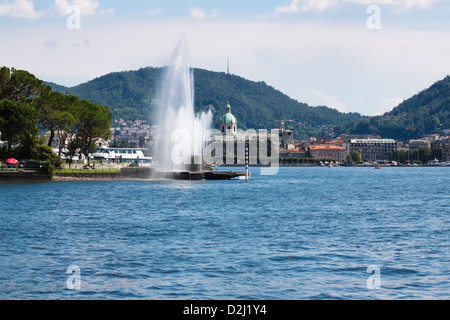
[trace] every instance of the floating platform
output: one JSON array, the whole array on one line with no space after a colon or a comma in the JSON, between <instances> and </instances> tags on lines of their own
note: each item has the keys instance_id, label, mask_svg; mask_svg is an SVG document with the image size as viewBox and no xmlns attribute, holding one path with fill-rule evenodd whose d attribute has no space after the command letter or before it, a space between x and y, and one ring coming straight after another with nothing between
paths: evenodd
<instances>
[{"instance_id":1,"label":"floating platform","mask_svg":"<svg viewBox=\"0 0 450 320\"><path fill-rule=\"evenodd\" d=\"M244 179L246 175L245 172L228 172L204 170L202 171L176 171L160 170L153 168L122 168L121 172L113 173L104 173L100 170L83 173L55 173L53 180L50 175L43 177L47 180L63 181L74 180L193 180L221 180ZM0 182L6 179L6 174L2 174L0 177ZM7 175L15 178L20 177L18 173Z\"/></svg>"},{"instance_id":2,"label":"floating platform","mask_svg":"<svg viewBox=\"0 0 450 320\"><path fill-rule=\"evenodd\" d=\"M211 171L197 172L183 172L185 171L180 172L176 171L160 172L156 171L155 174L156 179L161 178L172 180L229 180L241 177L245 177L245 172L215 172Z\"/></svg>"}]
</instances>

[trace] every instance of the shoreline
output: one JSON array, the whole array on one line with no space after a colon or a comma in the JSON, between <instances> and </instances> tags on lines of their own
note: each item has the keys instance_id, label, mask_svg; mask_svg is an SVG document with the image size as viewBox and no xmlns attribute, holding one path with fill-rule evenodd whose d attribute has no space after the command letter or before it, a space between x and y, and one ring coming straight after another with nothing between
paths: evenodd
<instances>
[{"instance_id":1,"label":"shoreline","mask_svg":"<svg viewBox=\"0 0 450 320\"><path fill-rule=\"evenodd\" d=\"M74 173L54 173L53 175L37 172L25 172L21 173L15 172L0 172L0 183L31 182L56 182L79 181L156 181L171 180L169 179L158 179L146 178L152 175L147 175L148 171L135 168L132 170L127 170L124 172L110 173L96 172ZM391 168L445 168L450 166L422 165L415 166L400 165L396 166L381 166L380 169ZM317 165L304 165L294 164L286 165L280 164L278 168L287 168L291 167L302 168L328 168L327 164L323 166ZM216 169L218 168L245 168L241 165L223 165L213 168L212 172L221 172ZM373 168L376 166L365 166L361 165L357 166L338 166L333 166L333 167L356 168ZM254 165L249 167L249 169L256 168L270 168L270 166Z\"/></svg>"},{"instance_id":2,"label":"shoreline","mask_svg":"<svg viewBox=\"0 0 450 320\"><path fill-rule=\"evenodd\" d=\"M417 166L411 165L388 165L390 166L379 165L380 167L385 168L409 168L432 167L441 168L446 167L450 167L450 165L442 166L444 165L415 165ZM323 165L301 164L279 164L278 167L328 167L328 165ZM361 168L372 168L376 166L377 165L333 165L333 167L340 167ZM216 167L218 168L235 167L245 167L245 165L220 165ZM268 165L249 165L249 168L262 168L267 167L269 168L273 166Z\"/></svg>"}]
</instances>

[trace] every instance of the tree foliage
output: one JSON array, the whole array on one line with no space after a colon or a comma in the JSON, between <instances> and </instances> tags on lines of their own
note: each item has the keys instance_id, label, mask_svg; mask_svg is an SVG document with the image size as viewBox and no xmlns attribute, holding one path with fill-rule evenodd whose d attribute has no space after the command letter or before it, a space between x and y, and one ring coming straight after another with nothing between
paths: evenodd
<instances>
[{"instance_id":1,"label":"tree foliage","mask_svg":"<svg viewBox=\"0 0 450 320\"><path fill-rule=\"evenodd\" d=\"M415 150L394 150L387 153L388 160L395 161L401 163L408 163L413 162L426 163L430 160L437 159L441 159L441 154L438 154L438 151L433 151L426 147L422 147Z\"/></svg>"},{"instance_id":2,"label":"tree foliage","mask_svg":"<svg viewBox=\"0 0 450 320\"><path fill-rule=\"evenodd\" d=\"M357 151L354 152L350 154L351 158L351 161L356 163L359 164L363 163L363 160L361 154Z\"/></svg>"},{"instance_id":3,"label":"tree foliage","mask_svg":"<svg viewBox=\"0 0 450 320\"><path fill-rule=\"evenodd\" d=\"M415 95L402 103L391 111L383 115L363 120L356 124L353 133L362 134L377 134L382 136L404 141L411 139L416 139L428 134L438 133L442 133L443 129L450 129L450 75L434 84L431 87Z\"/></svg>"},{"instance_id":4,"label":"tree foliage","mask_svg":"<svg viewBox=\"0 0 450 320\"><path fill-rule=\"evenodd\" d=\"M37 114L36 109L29 105L19 102L12 101L7 99L0 100L0 130L2 133L2 140L6 140L8 147L8 154L11 154L13 144L22 144L22 147L30 151L32 149L33 143L37 138Z\"/></svg>"},{"instance_id":5,"label":"tree foliage","mask_svg":"<svg viewBox=\"0 0 450 320\"><path fill-rule=\"evenodd\" d=\"M100 138L107 139L110 137L111 133L110 129L112 120L112 115L108 107L95 104L85 100L79 102L77 110L77 121L75 126L75 130L77 134L77 138L80 140L81 146L81 154L88 155L92 150L93 143L95 138Z\"/></svg>"},{"instance_id":6,"label":"tree foliage","mask_svg":"<svg viewBox=\"0 0 450 320\"><path fill-rule=\"evenodd\" d=\"M48 146L40 145L39 145L35 147L35 148L32 155L33 159L40 160L42 161L44 171L50 174L54 171L54 169L59 167L62 163L62 161L60 157L54 153L52 148Z\"/></svg>"},{"instance_id":7,"label":"tree foliage","mask_svg":"<svg viewBox=\"0 0 450 320\"><path fill-rule=\"evenodd\" d=\"M38 95L43 83L42 80L37 79L35 76L28 72L23 70L10 69L6 67L2 67L0 70L0 100L7 99L14 101L18 101L24 103L29 103L34 96Z\"/></svg>"},{"instance_id":8,"label":"tree foliage","mask_svg":"<svg viewBox=\"0 0 450 320\"><path fill-rule=\"evenodd\" d=\"M59 150L60 154L67 141L70 146L70 152L75 152L72 147L77 146L79 153L87 155L95 146L95 139L100 138L109 139L112 117L109 107L95 104L85 100L80 100L75 96L53 91L51 86L45 84L27 71L18 70L1 67L0 72L0 129L3 138L7 143L7 151L1 156L24 158L36 157L44 161L48 161L49 169L58 164L51 146L54 138L58 134L60 141ZM50 131L50 138L47 147L39 146L37 137L38 129ZM16 144L17 148L12 150ZM72 143L75 139L77 143Z\"/></svg>"}]
</instances>

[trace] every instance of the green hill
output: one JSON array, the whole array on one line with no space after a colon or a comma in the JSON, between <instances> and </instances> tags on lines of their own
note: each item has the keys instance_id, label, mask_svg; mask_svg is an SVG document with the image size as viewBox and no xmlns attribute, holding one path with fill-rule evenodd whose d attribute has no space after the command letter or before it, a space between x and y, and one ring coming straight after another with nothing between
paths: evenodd
<instances>
[{"instance_id":1,"label":"green hill","mask_svg":"<svg viewBox=\"0 0 450 320\"><path fill-rule=\"evenodd\" d=\"M325 106L313 107L293 99L263 82L250 81L238 76L199 69L194 69L195 95L195 110L199 112L210 106L214 106L214 126L218 128L219 118L225 111L226 101L230 102L233 114L237 117L239 128L269 129L278 127L280 119L285 121L288 129L294 130L296 138L303 139L312 136L326 136L330 133L376 134L386 138L392 138L403 141L418 138L427 134L442 133L443 129L450 129L450 75L407 100L391 111L381 116L362 118L358 113L343 113ZM140 119L152 121L151 102L156 96L163 69L150 67L132 71L111 73L75 87L69 88L50 83L55 90L74 95L101 105L109 105L115 119L133 120Z\"/></svg>"},{"instance_id":2,"label":"green hill","mask_svg":"<svg viewBox=\"0 0 450 320\"><path fill-rule=\"evenodd\" d=\"M450 129L450 75L442 80L435 83L429 88L415 95L402 103L391 111L381 116L365 119L358 123L353 132L358 134L367 133L375 134L403 141L410 139L416 139L428 134L438 133L442 133L444 129Z\"/></svg>"},{"instance_id":3,"label":"green hill","mask_svg":"<svg viewBox=\"0 0 450 320\"><path fill-rule=\"evenodd\" d=\"M147 68L136 71L116 72L105 75L90 81L71 88L64 87L50 83L55 90L68 94L72 94L89 101L102 105L108 105L112 112L114 118L122 118L126 120L146 119L150 119L150 109L152 97L155 97L155 91L160 77L161 69L153 68Z\"/></svg>"},{"instance_id":4,"label":"green hill","mask_svg":"<svg viewBox=\"0 0 450 320\"><path fill-rule=\"evenodd\" d=\"M356 113L346 114L324 106L314 107L298 102L263 82L253 82L238 76L198 69L194 69L195 95L195 108L197 112L204 110L208 106L213 105L215 109L214 116L214 126L218 126L219 118L225 111L226 101L230 102L233 114L237 117L239 127L244 129L253 128L257 129L264 128L271 129L279 126L278 120L285 120L288 128L294 130L298 139L313 135L317 135L322 131L332 132L335 126L344 127L357 122L362 118ZM158 86L163 68L154 68L148 67L135 71L117 72L108 74L83 84L71 88L67 88L53 84L54 89L68 94L72 94L95 103L109 106L115 118L121 118L125 120L152 119L151 102L156 96Z\"/></svg>"}]
</instances>

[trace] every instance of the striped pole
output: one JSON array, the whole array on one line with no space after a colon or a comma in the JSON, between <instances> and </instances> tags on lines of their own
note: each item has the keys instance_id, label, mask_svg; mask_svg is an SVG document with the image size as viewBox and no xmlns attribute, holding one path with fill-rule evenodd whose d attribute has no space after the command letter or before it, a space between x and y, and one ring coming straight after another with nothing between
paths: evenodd
<instances>
[{"instance_id":1,"label":"striped pole","mask_svg":"<svg viewBox=\"0 0 450 320\"><path fill-rule=\"evenodd\" d=\"M246 147L246 160L245 158L246 164L246 180L249 180L249 156L248 147Z\"/></svg>"}]
</instances>

